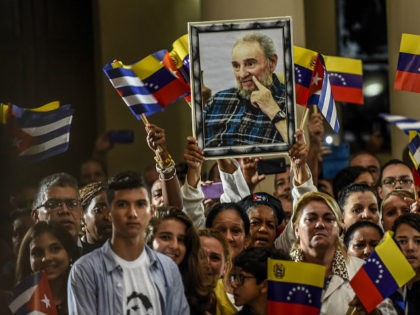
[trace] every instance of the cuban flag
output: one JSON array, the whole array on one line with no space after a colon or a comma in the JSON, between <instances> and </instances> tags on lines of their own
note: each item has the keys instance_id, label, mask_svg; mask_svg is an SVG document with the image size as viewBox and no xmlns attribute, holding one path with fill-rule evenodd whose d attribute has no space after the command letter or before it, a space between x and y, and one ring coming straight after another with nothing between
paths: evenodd
<instances>
[{"instance_id":1,"label":"cuban flag","mask_svg":"<svg viewBox=\"0 0 420 315\"><path fill-rule=\"evenodd\" d=\"M394 124L400 129L404 131L407 134L412 130L420 132L420 121L414 119L399 115L394 115L386 113L380 113L379 116L389 123Z\"/></svg>"},{"instance_id":2,"label":"cuban flag","mask_svg":"<svg viewBox=\"0 0 420 315\"><path fill-rule=\"evenodd\" d=\"M57 315L56 308L46 275L44 272L40 271L33 274L26 278L14 288L11 300L9 304L9 308L13 314L20 315L32 314L43 315Z\"/></svg>"},{"instance_id":3,"label":"cuban flag","mask_svg":"<svg viewBox=\"0 0 420 315\"><path fill-rule=\"evenodd\" d=\"M308 263L278 260L268 258L268 287L267 298L268 314L272 315L276 314L281 315L318 315L321 307L321 300L325 277L325 266Z\"/></svg>"},{"instance_id":4,"label":"cuban flag","mask_svg":"<svg viewBox=\"0 0 420 315\"><path fill-rule=\"evenodd\" d=\"M70 139L70 132L73 115L73 110L69 104L58 107L55 106L51 107L50 104L56 104L59 102L54 102L46 105L39 108L33 109L22 108L15 105L8 105L5 122L6 122L8 134L13 153L18 157L21 162L35 162L46 159L64 152L68 150ZM52 110L47 110L50 108L57 108Z\"/></svg>"},{"instance_id":5,"label":"cuban flag","mask_svg":"<svg viewBox=\"0 0 420 315\"><path fill-rule=\"evenodd\" d=\"M336 134L339 132L340 127L335 104L333 96L328 72L326 68L324 60L321 54L318 54L314 68L314 70L311 81L309 97L308 104L313 104L317 105L320 111L331 127Z\"/></svg>"},{"instance_id":6,"label":"cuban flag","mask_svg":"<svg viewBox=\"0 0 420 315\"><path fill-rule=\"evenodd\" d=\"M118 93L122 98L134 116L140 121L142 113L148 116L163 111L165 107L175 102L180 98L185 96L190 93L189 87L178 79L176 73L170 71L163 65L162 61L167 53L167 50L160 50L146 57L133 65L125 66L122 62L115 60L108 63L103 69L104 72Z\"/></svg>"},{"instance_id":7,"label":"cuban flag","mask_svg":"<svg viewBox=\"0 0 420 315\"><path fill-rule=\"evenodd\" d=\"M361 302L369 313L373 311L379 303L389 296L415 276L415 272L392 238L390 231L385 234L383 241L375 249L350 281L350 284Z\"/></svg>"}]
</instances>

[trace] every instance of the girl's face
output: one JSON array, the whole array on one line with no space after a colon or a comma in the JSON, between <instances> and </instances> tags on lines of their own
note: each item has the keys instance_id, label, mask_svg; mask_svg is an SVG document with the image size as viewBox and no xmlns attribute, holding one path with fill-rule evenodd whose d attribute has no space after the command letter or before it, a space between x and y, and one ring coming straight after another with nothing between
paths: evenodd
<instances>
[{"instance_id":1,"label":"girl's face","mask_svg":"<svg viewBox=\"0 0 420 315\"><path fill-rule=\"evenodd\" d=\"M225 268L225 262L224 249L222 244L216 238L204 236L200 236L200 240L201 246L206 255L208 263L210 276L211 276L217 280L221 278L224 272Z\"/></svg>"},{"instance_id":2,"label":"girl's face","mask_svg":"<svg viewBox=\"0 0 420 315\"><path fill-rule=\"evenodd\" d=\"M236 210L232 209L227 209L217 214L211 227L219 231L224 235L230 246L232 250L233 257L235 257L244 249L246 237L245 234L244 222Z\"/></svg>"},{"instance_id":3,"label":"girl's face","mask_svg":"<svg viewBox=\"0 0 420 315\"><path fill-rule=\"evenodd\" d=\"M401 224L396 230L394 236L395 239L402 251L405 256L418 275L420 271L420 232L415 229L407 224Z\"/></svg>"},{"instance_id":4,"label":"girl's face","mask_svg":"<svg viewBox=\"0 0 420 315\"><path fill-rule=\"evenodd\" d=\"M46 273L48 280L54 280L67 274L70 263L70 258L64 247L56 237L49 233L43 233L31 241L29 245L30 255L30 263L32 271L35 272L42 270Z\"/></svg>"},{"instance_id":5,"label":"girl's face","mask_svg":"<svg viewBox=\"0 0 420 315\"><path fill-rule=\"evenodd\" d=\"M349 247L347 251L349 255L358 257L362 259L366 260L373 251L374 249L379 243L382 237L376 228L370 227L365 226L365 227L360 228L353 233L353 237L349 243Z\"/></svg>"},{"instance_id":6,"label":"girl's face","mask_svg":"<svg viewBox=\"0 0 420 315\"><path fill-rule=\"evenodd\" d=\"M153 244L152 245L153 249L168 256L173 259L176 264L179 265L181 264L185 257L186 251L185 239L186 235L186 228L185 224L177 220L173 219L169 219L163 221L160 223L154 236Z\"/></svg>"},{"instance_id":7,"label":"girl's face","mask_svg":"<svg viewBox=\"0 0 420 315\"><path fill-rule=\"evenodd\" d=\"M392 195L387 198L382 204L382 225L385 231L392 229L392 227L396 219L403 214L410 212L410 206L409 202L405 201L400 196Z\"/></svg>"},{"instance_id":8,"label":"girl's face","mask_svg":"<svg viewBox=\"0 0 420 315\"><path fill-rule=\"evenodd\" d=\"M369 191L363 192L355 192L349 195L343 207L343 224L345 230L353 224L359 221L370 221L376 224L379 224L379 219L378 202L376 197L373 193Z\"/></svg>"}]
</instances>

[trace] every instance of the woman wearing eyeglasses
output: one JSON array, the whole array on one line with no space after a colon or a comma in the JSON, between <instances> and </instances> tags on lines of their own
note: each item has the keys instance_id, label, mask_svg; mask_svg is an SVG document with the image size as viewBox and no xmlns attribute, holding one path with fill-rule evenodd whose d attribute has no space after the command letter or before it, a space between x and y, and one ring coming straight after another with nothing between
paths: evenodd
<instances>
[{"instance_id":1,"label":"woman wearing eyeglasses","mask_svg":"<svg viewBox=\"0 0 420 315\"><path fill-rule=\"evenodd\" d=\"M410 167L406 164L400 160L396 159L392 159L385 164L382 169L380 180L380 184L378 187L378 192L381 199L384 199L387 194L394 190L405 190L414 193L414 182L412 173Z\"/></svg>"},{"instance_id":2,"label":"woman wearing eyeglasses","mask_svg":"<svg viewBox=\"0 0 420 315\"><path fill-rule=\"evenodd\" d=\"M299 199L295 206L292 221L295 234L296 240L292 247L290 254L293 260L299 262L308 262L323 265L326 267L325 285L321 300L322 304L320 314L345 314L350 305L356 308L359 314L367 314L362 305L357 299L354 299L355 294L349 283L349 281L363 264L363 260L356 257L348 256L339 235L340 230L339 225L341 218L341 211L336 201L329 195L319 192L308 192ZM396 314L395 310L389 300L385 300L370 314Z\"/></svg>"}]
</instances>

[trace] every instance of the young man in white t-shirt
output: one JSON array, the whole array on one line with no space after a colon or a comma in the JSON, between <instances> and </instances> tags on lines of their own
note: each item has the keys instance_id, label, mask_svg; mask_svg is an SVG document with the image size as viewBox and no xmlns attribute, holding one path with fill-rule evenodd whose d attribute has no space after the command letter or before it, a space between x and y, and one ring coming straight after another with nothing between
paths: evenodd
<instances>
[{"instance_id":1,"label":"young man in white t-shirt","mask_svg":"<svg viewBox=\"0 0 420 315\"><path fill-rule=\"evenodd\" d=\"M70 274L68 286L68 298L69 314L125 314L129 315L138 314L152 314L156 315L165 314L189 314L189 308L185 296L181 277L177 265L169 258L153 251L144 243L145 230L153 214L150 204L148 193L139 175L133 172L124 172L116 175L110 179L107 193L113 227L112 237L100 248L80 258L73 266Z\"/></svg>"}]
</instances>

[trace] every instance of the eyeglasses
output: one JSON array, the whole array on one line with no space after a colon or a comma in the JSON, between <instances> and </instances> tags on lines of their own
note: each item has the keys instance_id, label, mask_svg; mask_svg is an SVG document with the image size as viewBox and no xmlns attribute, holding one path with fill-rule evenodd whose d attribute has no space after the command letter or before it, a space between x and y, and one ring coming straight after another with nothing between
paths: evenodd
<instances>
[{"instance_id":1,"label":"eyeglasses","mask_svg":"<svg viewBox=\"0 0 420 315\"><path fill-rule=\"evenodd\" d=\"M76 199L49 199L43 204L37 207L36 210L40 208L44 208L48 211L53 211L63 207L64 203L66 206L69 210L73 210L79 207L80 207L80 202Z\"/></svg>"},{"instance_id":2,"label":"eyeglasses","mask_svg":"<svg viewBox=\"0 0 420 315\"><path fill-rule=\"evenodd\" d=\"M395 187L395 186L397 183L397 182L403 187L409 187L413 184L413 180L407 177L402 177L398 178L392 177L388 177L383 180L382 184L386 186Z\"/></svg>"},{"instance_id":3,"label":"eyeglasses","mask_svg":"<svg viewBox=\"0 0 420 315\"><path fill-rule=\"evenodd\" d=\"M255 278L255 276L245 276L241 274L233 274L229 276L229 280L232 284L232 282L237 286L242 286L244 284L244 280L246 279Z\"/></svg>"}]
</instances>

